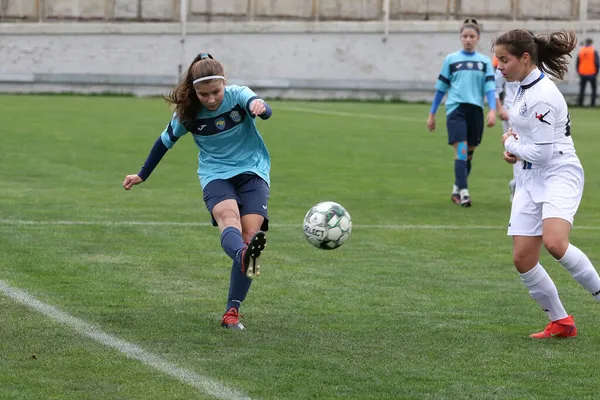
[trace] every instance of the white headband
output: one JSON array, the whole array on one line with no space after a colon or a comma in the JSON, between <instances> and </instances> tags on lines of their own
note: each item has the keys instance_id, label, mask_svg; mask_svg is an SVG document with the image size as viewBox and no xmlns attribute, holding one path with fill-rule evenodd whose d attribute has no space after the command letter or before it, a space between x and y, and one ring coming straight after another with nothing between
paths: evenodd
<instances>
[{"instance_id":1,"label":"white headband","mask_svg":"<svg viewBox=\"0 0 600 400\"><path fill-rule=\"evenodd\" d=\"M215 79L221 79L225 80L225 77L220 75L210 75L212 76L207 76L196 79L193 81L193 85L203 81Z\"/></svg>"}]
</instances>

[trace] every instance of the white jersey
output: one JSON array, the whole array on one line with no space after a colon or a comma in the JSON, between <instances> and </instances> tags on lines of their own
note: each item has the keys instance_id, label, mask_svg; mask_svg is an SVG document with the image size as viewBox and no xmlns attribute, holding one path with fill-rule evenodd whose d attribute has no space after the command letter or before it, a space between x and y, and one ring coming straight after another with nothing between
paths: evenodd
<instances>
[{"instance_id":1,"label":"white jersey","mask_svg":"<svg viewBox=\"0 0 600 400\"><path fill-rule=\"evenodd\" d=\"M537 67L521 82L515 96L513 105L509 111L509 117L512 130L517 134L518 140L508 139L505 144L506 150L525 162L524 169L538 168L547 165L571 163L579 163L575 150L571 134L570 118L566 101L554 82L544 75Z\"/></svg>"},{"instance_id":2,"label":"white jersey","mask_svg":"<svg viewBox=\"0 0 600 400\"><path fill-rule=\"evenodd\" d=\"M519 82L510 82L506 81L502 74L501 70L496 70L495 74L496 94L498 98L504 91L504 96L503 105L506 110L509 110L512 106L517 90L519 86Z\"/></svg>"},{"instance_id":3,"label":"white jersey","mask_svg":"<svg viewBox=\"0 0 600 400\"><path fill-rule=\"evenodd\" d=\"M543 236L543 219L560 218L572 224L583 194L584 182L584 171L576 154L570 130L570 121L566 101L554 83L536 68L521 82L516 94L513 105L509 111L509 117L513 131L518 135L518 140L511 136L505 142L505 149L522 160L522 168L517 180L517 185L512 204L508 235L515 236Z\"/></svg>"}]
</instances>

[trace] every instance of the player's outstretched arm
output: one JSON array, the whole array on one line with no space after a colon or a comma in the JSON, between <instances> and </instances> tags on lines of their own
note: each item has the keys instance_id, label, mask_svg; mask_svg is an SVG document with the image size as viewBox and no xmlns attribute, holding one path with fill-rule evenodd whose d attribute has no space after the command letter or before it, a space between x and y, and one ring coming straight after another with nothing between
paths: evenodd
<instances>
[{"instance_id":1,"label":"player's outstretched arm","mask_svg":"<svg viewBox=\"0 0 600 400\"><path fill-rule=\"evenodd\" d=\"M127 175L123 183L123 188L126 190L130 190L134 186L139 184L145 181L156 167L168 150L168 149L164 144L160 136L152 148L142 168L138 174L132 175Z\"/></svg>"}]
</instances>

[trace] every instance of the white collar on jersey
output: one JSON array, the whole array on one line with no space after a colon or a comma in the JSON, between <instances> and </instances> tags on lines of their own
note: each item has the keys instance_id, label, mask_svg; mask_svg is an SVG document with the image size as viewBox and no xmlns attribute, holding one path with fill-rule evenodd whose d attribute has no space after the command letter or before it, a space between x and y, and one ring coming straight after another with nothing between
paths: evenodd
<instances>
[{"instance_id":1,"label":"white collar on jersey","mask_svg":"<svg viewBox=\"0 0 600 400\"><path fill-rule=\"evenodd\" d=\"M526 88L533 83L538 80L539 80L542 73L539 69L540 68L535 68L530 72L528 76L521 81L520 84L521 87Z\"/></svg>"}]
</instances>

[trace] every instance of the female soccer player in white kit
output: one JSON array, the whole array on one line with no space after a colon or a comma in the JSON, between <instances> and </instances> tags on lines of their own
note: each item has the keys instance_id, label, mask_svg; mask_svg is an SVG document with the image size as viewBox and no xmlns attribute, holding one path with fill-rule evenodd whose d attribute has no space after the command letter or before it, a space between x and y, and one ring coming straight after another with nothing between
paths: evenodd
<instances>
[{"instance_id":1,"label":"female soccer player in white kit","mask_svg":"<svg viewBox=\"0 0 600 400\"><path fill-rule=\"evenodd\" d=\"M584 181L583 168L575 152L567 105L563 96L546 74L562 80L567 71L567 57L577 45L575 32L554 32L549 34L534 36L526 30L519 29L507 32L497 38L494 43L495 54L499 61L498 68L509 82L519 81L520 85L509 113L512 128L502 136L502 141L505 147L504 158L510 164L522 159L522 165L512 206L507 235L513 236L513 260L522 280L532 297L549 316L550 322L544 330L530 336L536 339L577 336L577 330L572 316L567 314L559 298L555 284L539 262L542 243L551 255L586 289L600 301L600 279L596 270L586 255L568 241L571 227L582 196Z\"/></svg>"}]
</instances>

